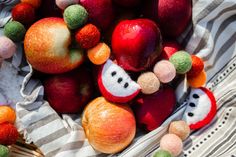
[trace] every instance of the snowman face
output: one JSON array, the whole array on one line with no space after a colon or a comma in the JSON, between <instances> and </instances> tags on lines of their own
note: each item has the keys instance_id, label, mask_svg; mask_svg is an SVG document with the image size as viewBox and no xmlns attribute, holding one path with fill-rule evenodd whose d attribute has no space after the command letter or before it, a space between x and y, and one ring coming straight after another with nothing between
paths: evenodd
<instances>
[{"instance_id":1,"label":"snowman face","mask_svg":"<svg viewBox=\"0 0 236 157\"><path fill-rule=\"evenodd\" d=\"M189 124L191 129L197 129L209 123L213 118L216 112L216 108L215 99L213 100L214 97L210 91L204 88L200 88L196 89L193 89L191 90L189 98L186 109L183 116L183 120L184 120ZM210 93L211 95L208 94Z\"/></svg>"},{"instance_id":2,"label":"snowman face","mask_svg":"<svg viewBox=\"0 0 236 157\"><path fill-rule=\"evenodd\" d=\"M108 60L104 65L98 79L98 83L100 90L104 97L108 99L108 100L111 99L116 102L121 102L126 101L126 102L130 100L138 94L140 90L140 86L130 78L130 77L121 67L116 64L115 64L110 60ZM124 100L123 98L128 98Z\"/></svg>"}]
</instances>

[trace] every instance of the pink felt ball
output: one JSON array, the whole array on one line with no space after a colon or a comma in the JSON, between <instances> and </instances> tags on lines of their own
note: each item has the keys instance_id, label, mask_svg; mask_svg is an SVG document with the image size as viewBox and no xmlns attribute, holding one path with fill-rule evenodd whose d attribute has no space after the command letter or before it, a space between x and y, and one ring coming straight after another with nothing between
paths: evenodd
<instances>
[{"instance_id":1,"label":"pink felt ball","mask_svg":"<svg viewBox=\"0 0 236 157\"><path fill-rule=\"evenodd\" d=\"M161 139L160 144L160 148L164 150L169 151L173 156L177 156L182 152L183 146L182 140L176 135L174 134L168 134L164 135Z\"/></svg>"},{"instance_id":2,"label":"pink felt ball","mask_svg":"<svg viewBox=\"0 0 236 157\"><path fill-rule=\"evenodd\" d=\"M79 2L79 0L56 0L56 4L59 8L63 10L67 8L69 6L74 4L78 4Z\"/></svg>"},{"instance_id":3,"label":"pink felt ball","mask_svg":"<svg viewBox=\"0 0 236 157\"><path fill-rule=\"evenodd\" d=\"M153 70L155 74L162 83L168 83L174 79L176 75L176 70L173 64L170 62L166 60L163 60L159 62L155 65Z\"/></svg>"},{"instance_id":4,"label":"pink felt ball","mask_svg":"<svg viewBox=\"0 0 236 157\"><path fill-rule=\"evenodd\" d=\"M8 38L4 36L0 37L0 46L1 44L0 49L0 58L6 59L12 57L13 55L16 51L16 46L14 42Z\"/></svg>"}]
</instances>

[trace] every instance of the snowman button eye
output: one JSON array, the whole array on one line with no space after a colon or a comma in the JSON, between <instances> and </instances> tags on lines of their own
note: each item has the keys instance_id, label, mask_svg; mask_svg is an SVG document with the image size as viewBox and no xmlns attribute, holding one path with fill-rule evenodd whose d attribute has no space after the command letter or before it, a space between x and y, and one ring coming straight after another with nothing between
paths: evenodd
<instances>
[{"instance_id":1,"label":"snowman button eye","mask_svg":"<svg viewBox=\"0 0 236 157\"><path fill-rule=\"evenodd\" d=\"M190 104L189 102L189 106L192 107L196 107L196 105L195 104L191 102Z\"/></svg>"},{"instance_id":2,"label":"snowman button eye","mask_svg":"<svg viewBox=\"0 0 236 157\"><path fill-rule=\"evenodd\" d=\"M193 94L193 98L198 99L199 97L199 95L195 94Z\"/></svg>"},{"instance_id":3,"label":"snowman button eye","mask_svg":"<svg viewBox=\"0 0 236 157\"><path fill-rule=\"evenodd\" d=\"M195 115L193 113L189 112L188 115L189 117L193 117Z\"/></svg>"}]
</instances>

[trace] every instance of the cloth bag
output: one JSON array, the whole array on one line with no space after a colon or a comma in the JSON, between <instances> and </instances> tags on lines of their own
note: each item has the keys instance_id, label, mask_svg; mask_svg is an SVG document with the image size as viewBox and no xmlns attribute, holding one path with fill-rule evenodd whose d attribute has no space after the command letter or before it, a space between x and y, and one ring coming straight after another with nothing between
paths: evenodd
<instances>
[{"instance_id":1,"label":"cloth bag","mask_svg":"<svg viewBox=\"0 0 236 157\"><path fill-rule=\"evenodd\" d=\"M236 84L236 0L193 0L193 12L192 23L178 39L188 52L195 54L204 59L206 69L208 77L207 87L213 92L217 100L218 112L214 120L207 126L199 130L192 132L190 137L184 143L184 148L183 153L179 156L192 157L202 157L206 156L221 157L227 157L236 155ZM129 147L119 154L109 155L99 153L90 146L85 136L80 123L80 115L63 115L60 118L56 113L43 98L44 92L43 87L39 81L32 78L33 70L31 66L25 61L22 50L22 44L18 44L18 51L13 58L4 62L0 72L0 101L4 103L8 102L16 108L18 118L17 123L18 128L25 136L27 142L34 142L43 153L48 157L66 157L81 157L104 156L137 157L151 156L159 147L160 138L167 133L168 125L172 120L181 119L185 108L185 102L164 122L162 126L147 134L138 133L135 139ZM6 22L10 20L10 8L19 1L11 0L0 0L0 36L2 33L2 28ZM184 98L187 91L186 80L178 86L176 93L180 104ZM9 88L14 82L16 88Z\"/></svg>"}]
</instances>

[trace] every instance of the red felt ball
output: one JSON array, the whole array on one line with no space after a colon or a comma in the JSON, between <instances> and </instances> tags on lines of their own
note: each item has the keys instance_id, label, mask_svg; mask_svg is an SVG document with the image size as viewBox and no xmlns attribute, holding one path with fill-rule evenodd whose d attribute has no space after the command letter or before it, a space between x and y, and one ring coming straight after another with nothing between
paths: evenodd
<instances>
[{"instance_id":1,"label":"red felt ball","mask_svg":"<svg viewBox=\"0 0 236 157\"><path fill-rule=\"evenodd\" d=\"M9 123L4 123L0 124L0 144L5 145L11 145L15 143L16 143L16 142L18 138L19 134L17 130L14 125L13 125Z\"/></svg>"},{"instance_id":2,"label":"red felt ball","mask_svg":"<svg viewBox=\"0 0 236 157\"><path fill-rule=\"evenodd\" d=\"M76 40L77 42L82 48L87 49L91 48L97 45L100 40L100 36L101 36L100 32L96 26L92 24L88 24L86 25L82 28L76 32Z\"/></svg>"},{"instance_id":3,"label":"red felt ball","mask_svg":"<svg viewBox=\"0 0 236 157\"><path fill-rule=\"evenodd\" d=\"M195 55L192 55L191 57L192 61L192 65L191 69L187 74L187 75L190 79L190 77L195 77L197 76L203 71L204 67L204 61L203 63L202 59Z\"/></svg>"},{"instance_id":4,"label":"red felt ball","mask_svg":"<svg viewBox=\"0 0 236 157\"><path fill-rule=\"evenodd\" d=\"M28 25L33 23L35 19L35 10L33 6L27 3L20 3L16 5L12 10L12 16L13 20L17 21L23 24Z\"/></svg>"}]
</instances>

